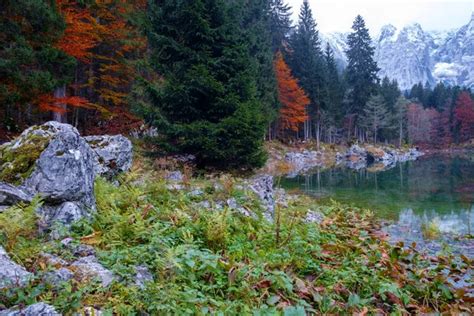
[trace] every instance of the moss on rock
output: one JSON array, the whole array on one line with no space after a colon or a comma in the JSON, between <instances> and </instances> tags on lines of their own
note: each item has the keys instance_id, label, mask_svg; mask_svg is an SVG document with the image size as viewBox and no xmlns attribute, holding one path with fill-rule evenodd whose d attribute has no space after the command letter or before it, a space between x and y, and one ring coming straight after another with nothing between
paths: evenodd
<instances>
[{"instance_id":1,"label":"moss on rock","mask_svg":"<svg viewBox=\"0 0 474 316\"><path fill-rule=\"evenodd\" d=\"M28 134L22 135L23 139L15 142L6 144L0 147L0 181L6 182L12 184L19 185L31 174L34 169L35 163L40 156L42 152L46 149L52 136L44 134L40 135L34 133Z\"/></svg>"}]
</instances>

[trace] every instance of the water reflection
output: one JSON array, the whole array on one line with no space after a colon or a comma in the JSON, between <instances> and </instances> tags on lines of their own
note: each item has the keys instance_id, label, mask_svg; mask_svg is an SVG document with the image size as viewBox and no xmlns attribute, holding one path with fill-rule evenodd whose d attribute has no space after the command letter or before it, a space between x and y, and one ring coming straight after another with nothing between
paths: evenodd
<instances>
[{"instance_id":1,"label":"water reflection","mask_svg":"<svg viewBox=\"0 0 474 316\"><path fill-rule=\"evenodd\" d=\"M322 200L331 198L349 204L374 210L378 217L389 220L395 223L391 229L392 234L397 238L410 242L415 241L421 245L430 246L434 249L440 250L443 243L455 244L456 236L472 235L474 228L473 210L474 198L474 153L451 156L442 155L422 157L420 160L397 164L394 168L387 170L380 168L376 165L358 170L352 170L341 167L328 170L315 169L312 174L282 180L282 186L287 190L295 189L306 193ZM421 227L428 224L437 229L442 236L440 241L424 240ZM472 253L472 241L470 246L460 243L459 248Z\"/></svg>"},{"instance_id":2,"label":"water reflection","mask_svg":"<svg viewBox=\"0 0 474 316\"><path fill-rule=\"evenodd\" d=\"M426 250L432 254L436 254L445 248L452 253L463 254L470 257L474 257L474 240L468 237L473 234L474 212L473 208L447 214L439 214L435 211L425 212L421 215L414 213L412 209L405 209L400 212L398 221L384 228L384 231L388 233L392 242L402 241L406 244L416 243L418 248Z\"/></svg>"}]
</instances>

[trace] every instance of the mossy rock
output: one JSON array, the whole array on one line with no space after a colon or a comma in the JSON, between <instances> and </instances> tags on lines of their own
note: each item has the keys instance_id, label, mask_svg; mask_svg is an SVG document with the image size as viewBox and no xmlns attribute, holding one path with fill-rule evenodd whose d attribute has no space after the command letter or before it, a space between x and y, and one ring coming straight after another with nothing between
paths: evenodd
<instances>
[{"instance_id":1,"label":"mossy rock","mask_svg":"<svg viewBox=\"0 0 474 316\"><path fill-rule=\"evenodd\" d=\"M48 133L35 133L36 129L32 128L29 133L22 134L19 139L14 142L5 144L0 147L0 181L16 185L21 184L34 170L36 160L40 157L41 153L48 147L52 135ZM37 129L41 129L43 127L37 127Z\"/></svg>"}]
</instances>

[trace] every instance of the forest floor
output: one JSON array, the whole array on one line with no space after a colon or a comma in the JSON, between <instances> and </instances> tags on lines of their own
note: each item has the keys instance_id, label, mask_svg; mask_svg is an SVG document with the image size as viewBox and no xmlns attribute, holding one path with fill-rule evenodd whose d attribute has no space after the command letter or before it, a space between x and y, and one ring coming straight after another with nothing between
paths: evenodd
<instances>
[{"instance_id":1,"label":"forest floor","mask_svg":"<svg viewBox=\"0 0 474 316\"><path fill-rule=\"evenodd\" d=\"M37 259L40 253L51 253L69 262L75 256L58 240L51 240L39 234L34 222L34 207L24 206L7 216L0 214L0 240L14 260L36 275L27 288L0 291L0 307L23 306L38 302L47 302L64 314L93 309L102 311L106 315L168 314L191 315L219 314L234 315L378 314L412 314L436 312L472 314L472 298L466 295L466 290L453 288L448 279L455 279L474 264L467 257L456 258L449 255L428 258L417 252L412 246L392 245L387 241L371 211L347 206L334 202L323 205L308 197L283 194L278 197L272 220L266 218L259 199L249 187L250 180L224 174L194 177L191 169L184 168L179 183L167 181L163 162L144 158L138 152L132 171L119 178L117 185L102 179L96 179L97 212L92 221L81 221L62 237L72 238L73 242L93 247L101 264L114 273L115 281L108 287L75 278L59 286L45 285L42 277L54 268ZM135 285L136 266L145 266L153 277L142 287Z\"/></svg>"}]
</instances>

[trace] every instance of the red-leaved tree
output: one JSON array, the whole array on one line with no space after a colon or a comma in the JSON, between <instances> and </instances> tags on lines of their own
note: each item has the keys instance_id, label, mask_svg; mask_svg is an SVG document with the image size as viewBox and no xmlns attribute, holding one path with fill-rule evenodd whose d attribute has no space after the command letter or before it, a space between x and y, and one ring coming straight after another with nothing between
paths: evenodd
<instances>
[{"instance_id":1,"label":"red-leaved tree","mask_svg":"<svg viewBox=\"0 0 474 316\"><path fill-rule=\"evenodd\" d=\"M301 126L308 118L306 107L310 104L310 100L302 88L298 84L297 80L292 75L290 69L283 59L281 52L278 52L275 57L274 66L278 87L278 97L281 104L279 124L282 131L289 130L294 132L298 132Z\"/></svg>"},{"instance_id":2,"label":"red-leaved tree","mask_svg":"<svg viewBox=\"0 0 474 316\"><path fill-rule=\"evenodd\" d=\"M467 141L474 138L474 102L468 92L462 92L457 99L455 111L456 126L459 132L459 141L462 142Z\"/></svg>"}]
</instances>

